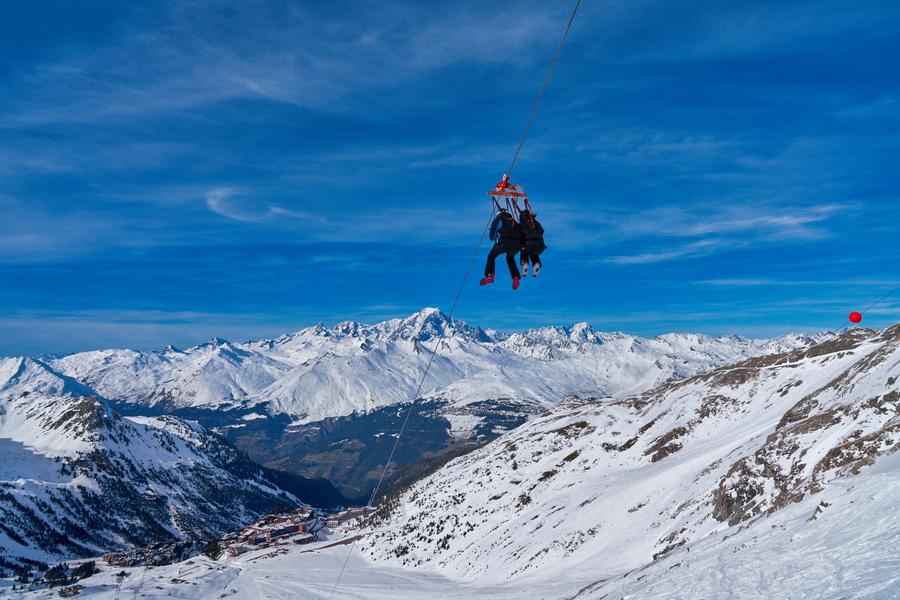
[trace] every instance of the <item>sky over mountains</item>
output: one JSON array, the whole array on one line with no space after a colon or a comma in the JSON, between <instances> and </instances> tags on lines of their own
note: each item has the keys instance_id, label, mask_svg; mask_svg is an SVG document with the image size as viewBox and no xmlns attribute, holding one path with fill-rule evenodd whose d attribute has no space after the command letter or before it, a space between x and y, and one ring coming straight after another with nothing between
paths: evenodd
<instances>
[{"instance_id":1,"label":"sky over mountains","mask_svg":"<svg viewBox=\"0 0 900 600\"><path fill-rule=\"evenodd\" d=\"M320 321L379 320L450 300L489 211L485 193L506 167L570 8L538 2L462 3L204 3L171 1L129 5L55 2L3 7L0 31L0 354L59 352L110 346L151 347L195 344L214 335L239 339L275 336ZM549 236L544 272L512 296L503 272L493 290L468 289L458 315L487 326L510 329L577 321L649 335L675 330L764 336L837 327L849 310L863 307L899 283L893 224L897 222L898 74L900 9L893 2L837 2L764 2L734 7L712 2L591 2L584 4L515 175L532 196ZM892 299L865 320L875 326L893 322L900 306Z\"/></svg>"}]
</instances>

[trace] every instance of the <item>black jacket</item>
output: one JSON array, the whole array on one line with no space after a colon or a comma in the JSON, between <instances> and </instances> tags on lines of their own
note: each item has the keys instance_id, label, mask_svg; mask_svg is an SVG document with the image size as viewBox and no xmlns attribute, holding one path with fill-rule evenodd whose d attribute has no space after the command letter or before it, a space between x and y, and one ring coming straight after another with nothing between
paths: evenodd
<instances>
[{"instance_id":1,"label":"black jacket","mask_svg":"<svg viewBox=\"0 0 900 600\"><path fill-rule=\"evenodd\" d=\"M496 243L517 242L521 237L521 230L519 224L517 224L511 214L503 210L497 214L491 226L490 233L490 239Z\"/></svg>"},{"instance_id":2,"label":"black jacket","mask_svg":"<svg viewBox=\"0 0 900 600\"><path fill-rule=\"evenodd\" d=\"M523 211L520 216L520 225L522 240L523 244L536 243L544 244L544 230L540 223L527 211Z\"/></svg>"}]
</instances>

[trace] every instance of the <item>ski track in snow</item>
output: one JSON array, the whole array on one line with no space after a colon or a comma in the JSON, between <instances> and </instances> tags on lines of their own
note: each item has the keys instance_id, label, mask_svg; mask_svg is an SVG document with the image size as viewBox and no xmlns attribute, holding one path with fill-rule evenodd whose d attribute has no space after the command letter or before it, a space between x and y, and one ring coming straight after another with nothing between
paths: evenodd
<instances>
[{"instance_id":1,"label":"ski track in snow","mask_svg":"<svg viewBox=\"0 0 900 600\"><path fill-rule=\"evenodd\" d=\"M80 596L105 600L119 600L133 598L231 598L235 600L328 600L339 570L346 556L346 546L317 551L313 548L297 549L273 558L265 558L271 551L249 553L238 558L212 561L205 557L191 559L193 566L174 565L149 569L124 569L130 574L117 595L114 575L122 569L111 570L80 582L87 587ZM545 583L539 587L529 582L520 586L502 585L482 585L455 581L435 573L422 570L405 569L373 564L354 551L334 600L361 600L441 598L448 600L470 600L474 598L494 598L498 600L548 600L564 597L572 585L568 582ZM40 590L24 594L23 598L45 599L58 598L56 590Z\"/></svg>"},{"instance_id":2,"label":"ski track in snow","mask_svg":"<svg viewBox=\"0 0 900 600\"><path fill-rule=\"evenodd\" d=\"M721 535L713 536L673 553L662 560L596 590L576 596L579 600L598 600L602 598L639 598L649 600L666 600L670 598L766 598L838 600L853 598L894 599L900 597L900 521L897 499L900 495L900 455L887 458L877 471L854 480L836 482L831 490L773 516L763 519L726 540ZM823 500L831 504L814 522L808 521L816 506Z\"/></svg>"}]
</instances>

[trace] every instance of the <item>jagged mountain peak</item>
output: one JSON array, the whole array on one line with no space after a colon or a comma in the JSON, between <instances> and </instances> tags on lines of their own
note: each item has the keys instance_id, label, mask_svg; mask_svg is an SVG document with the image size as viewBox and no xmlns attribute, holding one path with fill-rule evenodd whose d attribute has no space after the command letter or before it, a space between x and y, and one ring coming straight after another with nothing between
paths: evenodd
<instances>
[{"instance_id":1,"label":"jagged mountain peak","mask_svg":"<svg viewBox=\"0 0 900 600\"><path fill-rule=\"evenodd\" d=\"M572 334L582 338L593 335L595 332L594 327L590 323L582 321L575 324L571 326L570 330Z\"/></svg>"},{"instance_id":2,"label":"jagged mountain peak","mask_svg":"<svg viewBox=\"0 0 900 600\"><path fill-rule=\"evenodd\" d=\"M304 332L323 337L354 338L370 338L384 342L395 341L412 341L425 342L438 338L443 334L447 337L460 337L476 341L485 341L491 338L482 330L471 326L464 321L450 318L438 308L428 307L404 317L390 319L374 325L369 325L354 321L344 321L329 329L321 324Z\"/></svg>"},{"instance_id":3,"label":"jagged mountain peak","mask_svg":"<svg viewBox=\"0 0 900 600\"><path fill-rule=\"evenodd\" d=\"M226 339L214 336L207 342L197 347L200 348L208 348L214 350L223 348L228 349L233 348L232 342Z\"/></svg>"},{"instance_id":4,"label":"jagged mountain peak","mask_svg":"<svg viewBox=\"0 0 900 600\"><path fill-rule=\"evenodd\" d=\"M569 326L548 326L534 329L530 329L520 334L522 338L537 342L550 343L589 343L598 344L603 343L602 337L596 332L592 325L586 322L580 322ZM513 334L510 337L517 335Z\"/></svg>"},{"instance_id":5,"label":"jagged mountain peak","mask_svg":"<svg viewBox=\"0 0 900 600\"><path fill-rule=\"evenodd\" d=\"M0 360L0 438L10 439L46 456L65 456L92 448L113 420L113 414L107 404L94 390L71 378L56 372L45 364L26 358Z\"/></svg>"},{"instance_id":6,"label":"jagged mountain peak","mask_svg":"<svg viewBox=\"0 0 900 600\"><path fill-rule=\"evenodd\" d=\"M405 317L386 321L377 328L382 331L392 340L401 340L425 342L442 336L451 337L459 336L476 341L482 338L483 332L470 326L464 321L449 318L444 312L437 308L429 307Z\"/></svg>"},{"instance_id":7,"label":"jagged mountain peak","mask_svg":"<svg viewBox=\"0 0 900 600\"><path fill-rule=\"evenodd\" d=\"M190 348L187 352L192 354L203 355L210 357L223 356L235 360L250 355L246 346L267 344L269 340L264 340L256 342L250 342L246 344L237 343L230 340L218 337L213 337L207 342ZM175 354L185 354L185 352L174 350L176 351L170 352L167 346L167 351L158 353L163 356Z\"/></svg>"}]
</instances>

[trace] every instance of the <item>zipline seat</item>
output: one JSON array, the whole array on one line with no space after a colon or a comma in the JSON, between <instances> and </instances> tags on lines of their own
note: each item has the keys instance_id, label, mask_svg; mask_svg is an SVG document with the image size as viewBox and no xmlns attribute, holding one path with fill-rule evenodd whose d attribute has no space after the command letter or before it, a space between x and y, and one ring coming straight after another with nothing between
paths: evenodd
<instances>
[{"instance_id":1,"label":"zipline seat","mask_svg":"<svg viewBox=\"0 0 900 600\"><path fill-rule=\"evenodd\" d=\"M533 224L534 214L526 192L521 185L510 182L508 174L504 174L503 178L496 184L492 190L487 193L492 199L497 209L501 209L500 200L504 202L507 210L512 213L516 220L519 221L520 208L518 203L521 198L525 208L528 211Z\"/></svg>"}]
</instances>

